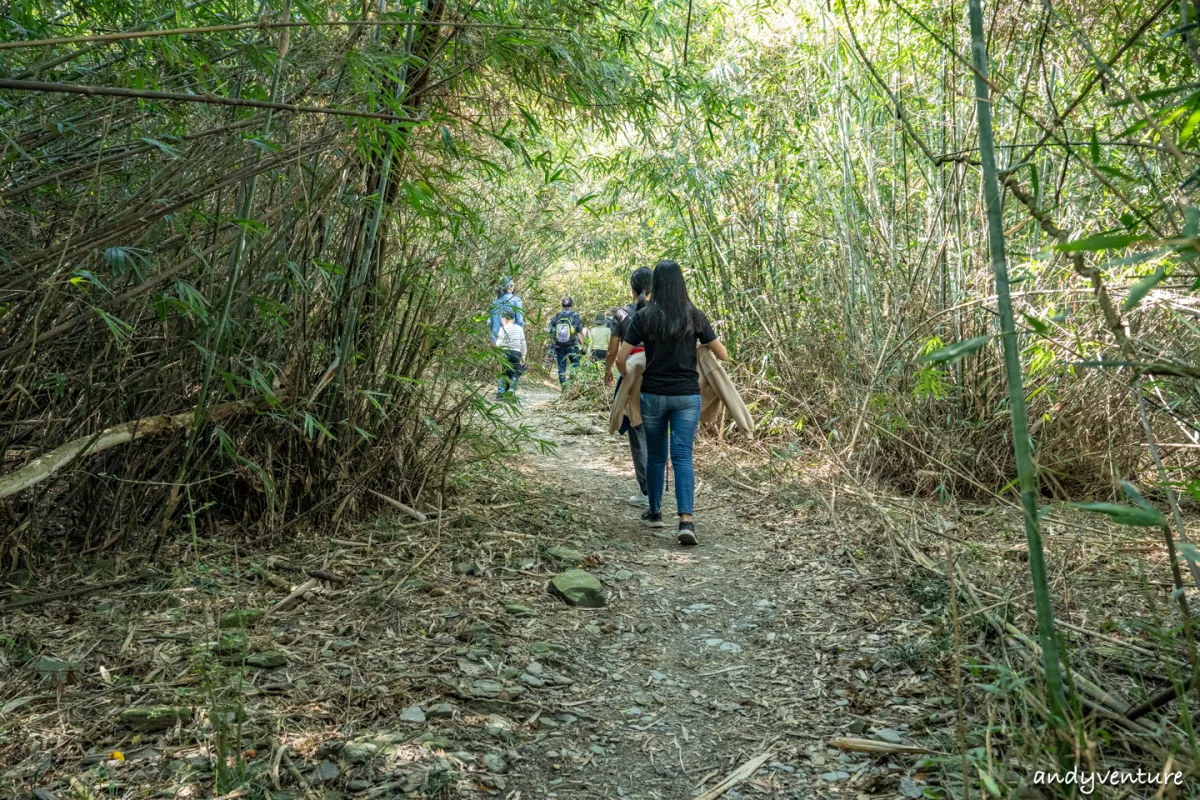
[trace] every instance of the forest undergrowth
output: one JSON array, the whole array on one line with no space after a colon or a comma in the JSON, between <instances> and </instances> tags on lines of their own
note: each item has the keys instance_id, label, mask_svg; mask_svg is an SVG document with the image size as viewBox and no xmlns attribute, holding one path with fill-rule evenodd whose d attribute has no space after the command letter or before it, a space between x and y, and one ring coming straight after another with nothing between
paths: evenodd
<instances>
[{"instance_id":1,"label":"forest undergrowth","mask_svg":"<svg viewBox=\"0 0 1200 800\"><path fill-rule=\"evenodd\" d=\"M673 257L733 358L728 367L758 423L753 443L722 433L704 465L734 566L767 575L802 604L826 600L841 580L862 610L803 606L820 617L869 620L875 602L921 635L870 632L902 650L883 658L855 639L856 680L886 695L874 676L911 663L900 685L954 687L951 714L922 729L929 771L887 766L896 749L820 777L845 710L804 721L821 736L766 771L796 791L1003 796L1072 795L1073 787L1029 787L1030 769L1193 768L1200 756L1193 718L1200 677L1192 609L1200 599L1197 257L1200 253L1200 5L1196 1L1048 2L623 0L342 2L326 0L23 1L0 6L0 718L22 792L95 766L73 794L90 797L122 760L91 746L138 750L144 734L167 736L187 773L211 765L193 791L277 791L286 780L315 797L328 760L340 791L451 791L457 784L357 775L303 743L280 743L288 713L324 724L353 708L424 700L359 674L389 667L383 655L346 665L335 642L432 631L426 612L467 637L474 606L501 590L464 555L496 531L516 543L584 521L590 550L605 553L601 518L628 555L637 541L611 503L544 496L552 449L542 436L592 437L608 393L594 364L556 404L538 386L549 318L568 294L585 319L628 302L631 269ZM739 617L724 609L759 600L719 570L721 553L692 561L654 550L629 597L672 620L668 661L692 670L692 613L714 634L779 627L756 645L814 677L841 646L806 644L775 608ZM526 407L494 400L499 354L488 345L488 306L509 278L523 299L533 372ZM287 659L290 636L316 654L318 689L278 687L241 658ZM617 497L619 447L604 436L567 479ZM465 585L466 599L423 606L408 580L432 566ZM390 627L297 614L306 597L393 615ZM729 729L774 753L799 725L784 714ZM705 715L765 707L704 675ZM298 690L246 739L236 697L267 698ZM658 607L683 586L739 598L696 611ZM617 614L586 642L652 641ZM217 623L244 601L264 614L248 638ZM533 584L545 579L537 551L511 546L538 569L502 564ZM717 773L732 776L757 755L725 748ZM107 714L157 705L166 712L94 723L99 697ZM249 784L245 767L261 749L273 759ZM505 682L490 665L471 679ZM638 743L652 753L655 718Z\"/></svg>"},{"instance_id":2,"label":"forest undergrowth","mask_svg":"<svg viewBox=\"0 0 1200 800\"><path fill-rule=\"evenodd\" d=\"M285 543L243 542L224 533L173 543L153 568L132 555L61 560L50 574L10 573L1 655L12 672L3 697L2 786L17 795L37 787L60 796L446 796L514 796L517 791L577 796L691 797L768 753L733 789L735 797L962 796L967 792L1028 796L1036 769L1059 769L1053 732L1045 726L1020 511L1010 503L960 504L905 496L851 473L828 452L709 433L701 438L697 502L707 554L696 560L642 531L620 498L631 484L625 443L602 434L602 408L583 386L559 399L532 381L519 420L530 439L500 473L486 465L458 470L453 505L420 521L395 509L339 528L302 528ZM1044 525L1062 641L1080 702L1081 765L1091 770L1191 770L1185 732L1161 706L1134 714L1147 700L1187 678L1187 653L1172 622L1171 586L1157 577L1167 559L1159 541L1135 539L1081 511L1061 507ZM605 610L570 609L546 593L546 579L575 564L601 577L610 598ZM687 755L715 774L674 770L670 731L680 723L708 745ZM669 769L648 755L666 743Z\"/></svg>"}]
</instances>

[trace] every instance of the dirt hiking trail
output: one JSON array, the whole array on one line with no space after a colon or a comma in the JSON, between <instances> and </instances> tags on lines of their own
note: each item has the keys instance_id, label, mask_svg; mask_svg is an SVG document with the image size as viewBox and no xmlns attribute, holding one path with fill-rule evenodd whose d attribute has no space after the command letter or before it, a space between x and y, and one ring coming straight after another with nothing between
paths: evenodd
<instances>
[{"instance_id":1,"label":"dirt hiking trail","mask_svg":"<svg viewBox=\"0 0 1200 800\"><path fill-rule=\"evenodd\" d=\"M718 786L741 766L746 779L724 793L788 797L899 794L920 795L921 788L898 762L824 748L821 742L837 735L870 738L897 744L909 742L907 722L922 713L899 695L915 690L924 697L932 688L905 667L890 688L874 677L895 637L877 633L871 597L890 583L867 576L849 551L804 519L788 518L771 530L747 520L743 511L760 499L703 473L704 450L716 445L698 440L696 516L700 547L681 547L675 540L673 483L664 494L665 530L644 529L627 498L636 491L626 439L610 437L557 411L557 395L538 391L523 398L531 427L558 444L554 455L531 452L522 467L533 483L555 487L572 519L588 520L571 542L594 563L586 568L603 580L611 596L603 610L569 609L547 597L530 632L562 647L581 698L564 702L567 712L540 717L536 747L527 751L509 785L526 796L690 798Z\"/></svg>"},{"instance_id":2,"label":"dirt hiking trail","mask_svg":"<svg viewBox=\"0 0 1200 800\"><path fill-rule=\"evenodd\" d=\"M153 584L122 585L78 600L46 603L8 616L5 631L29 656L4 651L16 677L3 693L0 784L48 800L76 785L115 796L320 798L433 797L562 798L921 797L925 778L915 754L858 752L829 744L839 736L874 740L880 748L914 745L952 751L953 683L923 666L922 653L937 645L912 598L911 578L872 546L849 508L832 520L824 500L794 497L782 505L771 485L758 488L713 466L712 454L724 445L702 437L697 443L696 548L677 545L673 525L656 532L641 527L626 440L603 433L601 413L573 411L554 391L523 386L517 419L555 448L526 445L492 484L476 483L476 505L422 522L389 511L375 521L256 554L214 540L179 553L179 567ZM546 590L552 576L578 566L603 582L604 608L573 608ZM674 516L673 486L668 487L663 518Z\"/></svg>"}]
</instances>

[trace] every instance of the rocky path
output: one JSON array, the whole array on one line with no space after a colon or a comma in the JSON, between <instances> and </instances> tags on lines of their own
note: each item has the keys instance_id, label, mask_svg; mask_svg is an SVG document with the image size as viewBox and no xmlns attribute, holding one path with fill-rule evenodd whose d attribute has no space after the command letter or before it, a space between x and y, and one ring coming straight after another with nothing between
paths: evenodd
<instances>
[{"instance_id":1,"label":"rocky path","mask_svg":"<svg viewBox=\"0 0 1200 800\"><path fill-rule=\"evenodd\" d=\"M802 519L793 519L776 532L745 521L741 512L748 499L702 478L696 500L699 547L679 547L671 528L656 532L640 527L637 510L625 502L635 488L625 440L593 433L557 413L552 394L525 397L531 424L559 445L554 455L530 454L524 466L540 484L558 486L564 507L590 521L575 543L595 563L589 568L609 586L609 602L602 610L563 609L552 615L543 634L571 656L573 677L587 688L561 712L536 719L537 733L510 785L522 797L600 797L691 798L716 787L746 764L746 779L727 791L727 798L741 794L795 797L847 794L920 795L920 788L898 763L825 748L824 739L830 735L869 736L885 741L904 742L909 734L886 721L855 713L878 682L862 669L878 671L888 638L867 631L862 623L873 618L850 599L860 590L870 591L870 582L851 557L830 556L828 537L813 537ZM837 675L844 661L856 662L858 674ZM859 648L846 655L847 630ZM673 498L665 503L664 517L674 510Z\"/></svg>"}]
</instances>

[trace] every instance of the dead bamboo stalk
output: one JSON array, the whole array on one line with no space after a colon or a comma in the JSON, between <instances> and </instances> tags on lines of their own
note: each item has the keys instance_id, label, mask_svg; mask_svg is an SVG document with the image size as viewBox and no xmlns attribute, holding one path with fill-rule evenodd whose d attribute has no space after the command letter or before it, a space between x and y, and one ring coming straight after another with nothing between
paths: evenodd
<instances>
[{"instance_id":1,"label":"dead bamboo stalk","mask_svg":"<svg viewBox=\"0 0 1200 800\"><path fill-rule=\"evenodd\" d=\"M388 503L388 504L410 516L418 522L424 522L428 519L427 515L388 496L374 490L369 490L372 494Z\"/></svg>"},{"instance_id":2,"label":"dead bamboo stalk","mask_svg":"<svg viewBox=\"0 0 1200 800\"><path fill-rule=\"evenodd\" d=\"M320 582L317 578L310 578L294 590L286 597L267 611L263 618L266 619L297 600L319 586Z\"/></svg>"},{"instance_id":3,"label":"dead bamboo stalk","mask_svg":"<svg viewBox=\"0 0 1200 800\"><path fill-rule=\"evenodd\" d=\"M6 498L43 481L78 459L144 438L190 431L195 417L195 410L171 416L163 415L148 417L110 427L98 433L77 438L41 456L14 472L0 478L0 499ZM234 401L216 407L205 417L205 421L214 422L259 409L263 400L257 399Z\"/></svg>"},{"instance_id":4,"label":"dead bamboo stalk","mask_svg":"<svg viewBox=\"0 0 1200 800\"><path fill-rule=\"evenodd\" d=\"M102 43L180 35L192 35L204 33L231 32L256 29L264 30L277 29L328 27L411 27L432 26L468 29L531 30L558 32L571 32L570 28L547 26L532 26L494 23L472 23L418 20L322 20L318 22L304 20L283 22L272 22L260 21L156 30L143 30L31 40L20 40L0 42L0 50L58 46L67 44Z\"/></svg>"},{"instance_id":5,"label":"dead bamboo stalk","mask_svg":"<svg viewBox=\"0 0 1200 800\"><path fill-rule=\"evenodd\" d=\"M931 754L935 752L920 746L898 744L874 740L849 737L838 737L829 741L830 746L844 750L877 754Z\"/></svg>"},{"instance_id":6,"label":"dead bamboo stalk","mask_svg":"<svg viewBox=\"0 0 1200 800\"><path fill-rule=\"evenodd\" d=\"M769 750L749 760L732 772L718 785L695 798L694 800L714 800L739 783L750 777L774 754Z\"/></svg>"},{"instance_id":7,"label":"dead bamboo stalk","mask_svg":"<svg viewBox=\"0 0 1200 800\"><path fill-rule=\"evenodd\" d=\"M154 100L166 102L185 102L276 110L297 113L308 113L371 119L395 122L416 122L414 118L382 113L361 111L351 109L310 106L279 102L250 100L242 98L223 97L210 94L191 94L130 89L122 87L100 86L7 79L0 79L0 89L23 91L74 94L88 96L110 96Z\"/></svg>"}]
</instances>

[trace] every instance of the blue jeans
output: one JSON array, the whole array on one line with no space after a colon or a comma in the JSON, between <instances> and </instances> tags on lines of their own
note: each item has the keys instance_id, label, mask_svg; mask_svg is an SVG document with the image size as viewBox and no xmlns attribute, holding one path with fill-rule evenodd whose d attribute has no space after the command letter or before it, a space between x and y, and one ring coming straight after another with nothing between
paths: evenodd
<instances>
[{"instance_id":1,"label":"blue jeans","mask_svg":"<svg viewBox=\"0 0 1200 800\"><path fill-rule=\"evenodd\" d=\"M578 368L580 360L579 352L577 346L573 346L569 349L565 349L555 348L560 385L565 385L568 378L567 367L568 360L570 361L572 373Z\"/></svg>"},{"instance_id":2,"label":"blue jeans","mask_svg":"<svg viewBox=\"0 0 1200 800\"><path fill-rule=\"evenodd\" d=\"M695 477L693 465L693 444L701 413L701 395L675 396L654 395L641 392L640 405L647 446L647 480L649 492L649 507L652 514L661 512L668 448L675 473L675 490L678 514L689 514L693 513Z\"/></svg>"}]
</instances>

